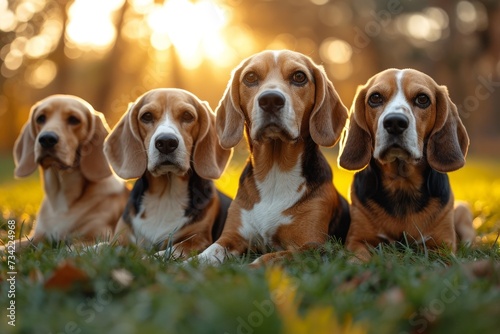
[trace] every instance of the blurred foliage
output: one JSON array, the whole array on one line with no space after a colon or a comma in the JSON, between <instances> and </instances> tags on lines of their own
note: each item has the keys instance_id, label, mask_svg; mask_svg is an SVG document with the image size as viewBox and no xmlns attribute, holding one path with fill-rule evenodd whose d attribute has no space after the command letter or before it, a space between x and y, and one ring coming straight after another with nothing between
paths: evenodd
<instances>
[{"instance_id":1,"label":"blurred foliage","mask_svg":"<svg viewBox=\"0 0 500 334\"><path fill-rule=\"evenodd\" d=\"M373 0L136 0L0 0L0 150L9 151L34 102L50 94L67 93L81 96L105 114L112 126L125 111L127 104L149 89L159 87L177 87L190 90L215 108L226 86L232 69L244 58L263 49L291 49L305 53L324 66L346 105L350 105L357 86L379 71L391 67L412 67L430 74L438 83L447 85L472 138L471 153L499 156L500 98L500 3L494 0L446 1Z\"/></svg>"}]
</instances>

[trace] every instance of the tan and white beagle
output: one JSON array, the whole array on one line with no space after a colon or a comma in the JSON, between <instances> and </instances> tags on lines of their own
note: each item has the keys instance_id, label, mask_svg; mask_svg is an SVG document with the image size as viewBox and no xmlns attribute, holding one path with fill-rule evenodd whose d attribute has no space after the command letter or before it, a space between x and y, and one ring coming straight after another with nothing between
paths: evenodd
<instances>
[{"instance_id":1,"label":"tan and white beagle","mask_svg":"<svg viewBox=\"0 0 500 334\"><path fill-rule=\"evenodd\" d=\"M109 238L125 206L129 192L124 182L113 175L103 152L103 142L109 131L107 124L103 115L93 109L91 105L79 97L68 95L52 95L38 102L32 107L29 118L15 144L14 151L16 177L25 177L33 173L39 165L41 171L45 195L36 219L36 225L29 237L17 241L17 245L22 247L46 239L54 241L79 241L90 243Z\"/></svg>"},{"instance_id":2,"label":"tan and white beagle","mask_svg":"<svg viewBox=\"0 0 500 334\"><path fill-rule=\"evenodd\" d=\"M265 51L247 58L234 70L226 91L217 109L217 131L222 147L233 148L242 138L245 131L250 153L250 157L241 176L236 197L230 207L225 227L220 238L197 258L201 261L212 264L223 262L229 254L239 255L249 249L261 252L275 251L259 257L253 264L267 263L289 256L295 251L323 244L331 234L345 239L349 223L349 214L347 202L337 191L332 182L332 170L317 145L332 146L337 142L347 119L347 110L321 67L315 65L311 59L299 53L285 50L281 51Z\"/></svg>"},{"instance_id":3,"label":"tan and white beagle","mask_svg":"<svg viewBox=\"0 0 500 334\"><path fill-rule=\"evenodd\" d=\"M220 177L230 158L232 150L222 148L218 142L215 129L215 116L207 103L199 100L195 95L183 90L166 88L151 90L140 97L132 104L112 131L105 144L105 153L113 168L118 175L126 179L139 178L135 183L123 215L118 224L116 231L117 238L123 243L132 241L145 248L172 251L175 257L186 257L207 248L221 233L225 220L227 209L231 200L216 189L212 180Z\"/></svg>"},{"instance_id":4,"label":"tan and white beagle","mask_svg":"<svg viewBox=\"0 0 500 334\"><path fill-rule=\"evenodd\" d=\"M380 243L407 240L417 243L423 243L431 249L445 245L454 251L456 247L456 238L471 243L475 237L470 210L463 204L454 205L454 198L446 172L458 169L464 165L469 143L467 132L460 119L456 107L450 99L446 86L440 86L428 75L412 69L389 69L374 76L363 86L359 87L351 109L349 125L342 139L338 165L349 170L362 170L355 174L351 190L351 225L345 246L364 262L370 258L369 246L375 246Z\"/></svg>"}]
</instances>

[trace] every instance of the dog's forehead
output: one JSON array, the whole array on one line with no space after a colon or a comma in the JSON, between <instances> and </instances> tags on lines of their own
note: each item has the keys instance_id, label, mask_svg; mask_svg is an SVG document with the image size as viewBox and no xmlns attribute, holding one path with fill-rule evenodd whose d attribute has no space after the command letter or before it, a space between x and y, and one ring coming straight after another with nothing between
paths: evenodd
<instances>
[{"instance_id":1,"label":"dog's forehead","mask_svg":"<svg viewBox=\"0 0 500 334\"><path fill-rule=\"evenodd\" d=\"M416 70L410 69L389 69L378 74L371 78L368 83L368 91L367 98L371 93L378 92L385 95L391 96L399 91L403 91L408 98L412 98L415 92L418 91L424 92L429 94L432 93L432 87L438 86L437 85L432 78L425 74Z\"/></svg>"},{"instance_id":2,"label":"dog's forehead","mask_svg":"<svg viewBox=\"0 0 500 334\"><path fill-rule=\"evenodd\" d=\"M434 87L438 86L436 82L432 78L426 74L416 70L408 69L404 71L404 76L402 79L402 86L406 88L406 89L410 91L419 90L423 90L430 94Z\"/></svg>"},{"instance_id":3,"label":"dog's forehead","mask_svg":"<svg viewBox=\"0 0 500 334\"><path fill-rule=\"evenodd\" d=\"M399 77L403 74L399 70L391 69L377 74L370 79L367 84L368 91L367 98L372 92L377 92L386 95L391 95L398 90L398 75Z\"/></svg>"},{"instance_id":4,"label":"dog's forehead","mask_svg":"<svg viewBox=\"0 0 500 334\"><path fill-rule=\"evenodd\" d=\"M38 111L50 112L57 113L81 113L83 114L90 113L89 107L77 99L73 98L60 96L46 98L39 103L36 109Z\"/></svg>"},{"instance_id":5,"label":"dog's forehead","mask_svg":"<svg viewBox=\"0 0 500 334\"><path fill-rule=\"evenodd\" d=\"M165 89L161 89L150 92L144 96L140 102L142 106L153 106L161 110L161 112L171 112L179 109L188 108L194 108L195 106L193 97L187 93L181 90L173 89L169 90Z\"/></svg>"},{"instance_id":6,"label":"dog's forehead","mask_svg":"<svg viewBox=\"0 0 500 334\"><path fill-rule=\"evenodd\" d=\"M308 67L308 61L306 57L298 53L292 51L286 50L273 51L267 50L269 51L264 51L249 58L245 66L245 69L242 74L243 75L250 71L258 71L268 73L276 71L276 73L287 72L299 68L303 68L305 71Z\"/></svg>"}]
</instances>

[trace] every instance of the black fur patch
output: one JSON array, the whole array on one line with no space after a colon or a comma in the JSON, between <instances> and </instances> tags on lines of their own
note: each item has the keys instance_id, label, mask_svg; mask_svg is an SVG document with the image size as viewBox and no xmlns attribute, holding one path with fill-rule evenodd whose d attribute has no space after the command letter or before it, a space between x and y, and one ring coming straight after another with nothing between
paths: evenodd
<instances>
[{"instance_id":1,"label":"black fur patch","mask_svg":"<svg viewBox=\"0 0 500 334\"><path fill-rule=\"evenodd\" d=\"M131 192L126 206L123 213L122 217L127 224L131 225L131 215L136 215L139 211L142 204L143 198L144 193L148 190L149 186L148 180L144 174L141 178L136 181Z\"/></svg>"},{"instance_id":2,"label":"black fur patch","mask_svg":"<svg viewBox=\"0 0 500 334\"><path fill-rule=\"evenodd\" d=\"M332 182L332 172L331 168L323 154L321 153L319 148L317 144L313 141L311 137L308 137L305 141L305 146L302 167L302 173L306 180L308 187L315 187L325 183Z\"/></svg>"},{"instance_id":3,"label":"black fur patch","mask_svg":"<svg viewBox=\"0 0 500 334\"><path fill-rule=\"evenodd\" d=\"M242 187L244 183L245 180L250 177L253 177L253 166L249 158L248 160L243 171L242 172L239 179L239 186Z\"/></svg>"},{"instance_id":4,"label":"black fur patch","mask_svg":"<svg viewBox=\"0 0 500 334\"><path fill-rule=\"evenodd\" d=\"M201 178L193 169L191 169L189 179L188 190L189 188L189 202L188 206L185 211L185 216L190 218L191 223L195 222L201 219L205 210L212 200L213 196L213 181Z\"/></svg>"},{"instance_id":5,"label":"black fur patch","mask_svg":"<svg viewBox=\"0 0 500 334\"><path fill-rule=\"evenodd\" d=\"M227 217L228 209L232 201L232 199L223 193L217 190L217 194L220 200L220 204L219 211L213 225L212 232L212 241L216 242L222 233L225 223Z\"/></svg>"},{"instance_id":6,"label":"black fur patch","mask_svg":"<svg viewBox=\"0 0 500 334\"><path fill-rule=\"evenodd\" d=\"M419 190L410 192L403 189L391 193L383 187L381 178L383 174L373 158L366 169L355 174L354 181L354 189L357 196L363 205L367 206L371 200L386 211L389 215L400 218L406 215L420 212L428 206L431 199L438 199L443 206L447 203L451 195L451 190L447 174L440 173L429 167L424 171L424 181L421 185Z\"/></svg>"},{"instance_id":7,"label":"black fur patch","mask_svg":"<svg viewBox=\"0 0 500 334\"><path fill-rule=\"evenodd\" d=\"M346 199L342 195L338 194L339 202L335 207L334 214L330 222L329 227L329 235L333 236L343 243L345 243L351 220L350 216L349 205Z\"/></svg>"}]
</instances>

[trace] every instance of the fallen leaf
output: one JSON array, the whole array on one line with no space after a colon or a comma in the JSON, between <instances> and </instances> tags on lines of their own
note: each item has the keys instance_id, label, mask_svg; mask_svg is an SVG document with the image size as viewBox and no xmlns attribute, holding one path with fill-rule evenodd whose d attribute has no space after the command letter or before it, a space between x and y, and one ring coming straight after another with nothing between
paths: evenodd
<instances>
[{"instance_id":1,"label":"fallen leaf","mask_svg":"<svg viewBox=\"0 0 500 334\"><path fill-rule=\"evenodd\" d=\"M133 280L133 276L128 270L124 269L113 269L111 273L111 277L118 283L123 287L129 287Z\"/></svg>"},{"instance_id":2,"label":"fallen leaf","mask_svg":"<svg viewBox=\"0 0 500 334\"><path fill-rule=\"evenodd\" d=\"M399 287L392 287L381 294L381 295L378 299L378 304L383 307L383 306L392 305L398 305L404 302L405 300L405 295L401 288Z\"/></svg>"},{"instance_id":3,"label":"fallen leaf","mask_svg":"<svg viewBox=\"0 0 500 334\"><path fill-rule=\"evenodd\" d=\"M61 262L56 269L52 274L46 281L44 285L45 289L52 289L67 290L73 286L78 283L84 283L89 281L88 275L83 271L75 266L73 262L69 260L64 260L66 261Z\"/></svg>"}]
</instances>

